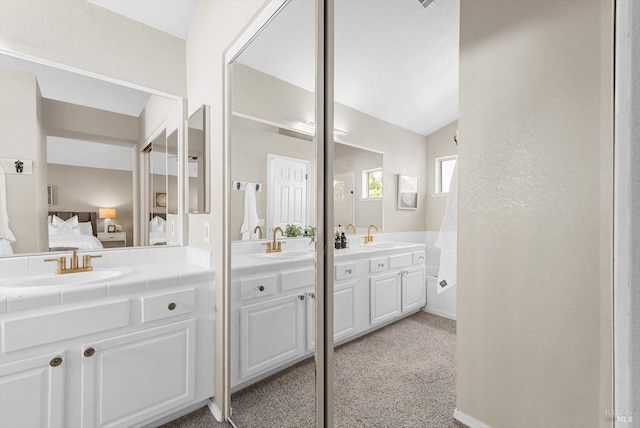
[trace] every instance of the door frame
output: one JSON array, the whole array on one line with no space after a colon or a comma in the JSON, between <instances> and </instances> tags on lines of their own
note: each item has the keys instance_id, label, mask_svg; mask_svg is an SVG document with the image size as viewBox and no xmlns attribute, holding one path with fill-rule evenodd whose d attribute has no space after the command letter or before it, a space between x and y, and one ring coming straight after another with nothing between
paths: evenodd
<instances>
[{"instance_id":1,"label":"door frame","mask_svg":"<svg viewBox=\"0 0 640 428\"><path fill-rule=\"evenodd\" d=\"M304 217L304 224L309 225L310 199L310 193L308 176L310 167L310 161L302 159L284 156L277 154L273 154L269 153L267 156L267 179L266 196L267 202L265 224L265 233L267 237L269 232L274 226L274 205L271 197L270 196L273 191L275 179L273 168L273 162L277 159L281 159L305 164L306 172L307 176L306 181L306 186L305 203L306 205Z\"/></svg>"}]
</instances>

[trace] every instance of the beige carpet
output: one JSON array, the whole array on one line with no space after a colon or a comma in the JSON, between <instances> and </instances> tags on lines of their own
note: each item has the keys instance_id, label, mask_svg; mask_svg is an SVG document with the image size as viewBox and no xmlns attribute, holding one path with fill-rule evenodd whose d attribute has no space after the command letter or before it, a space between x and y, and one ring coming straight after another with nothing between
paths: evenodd
<instances>
[{"instance_id":1,"label":"beige carpet","mask_svg":"<svg viewBox=\"0 0 640 428\"><path fill-rule=\"evenodd\" d=\"M340 347L335 351L335 426L340 428L369 427L463 427L452 418L455 402L455 321L420 312L414 315ZM309 359L232 395L233 419L238 428L310 428L314 426L314 362ZM164 426L173 428L228 427L229 425L217 423L205 408Z\"/></svg>"}]
</instances>

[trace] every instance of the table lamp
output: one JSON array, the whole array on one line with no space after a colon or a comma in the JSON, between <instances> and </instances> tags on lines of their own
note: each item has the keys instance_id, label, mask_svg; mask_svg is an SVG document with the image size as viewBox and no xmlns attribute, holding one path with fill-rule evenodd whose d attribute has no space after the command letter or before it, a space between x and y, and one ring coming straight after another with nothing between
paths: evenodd
<instances>
[{"instance_id":1,"label":"table lamp","mask_svg":"<svg viewBox=\"0 0 640 428\"><path fill-rule=\"evenodd\" d=\"M99 218L104 219L104 232L108 234L108 226L111 220L112 219L116 218L116 209L112 208L99 208Z\"/></svg>"}]
</instances>

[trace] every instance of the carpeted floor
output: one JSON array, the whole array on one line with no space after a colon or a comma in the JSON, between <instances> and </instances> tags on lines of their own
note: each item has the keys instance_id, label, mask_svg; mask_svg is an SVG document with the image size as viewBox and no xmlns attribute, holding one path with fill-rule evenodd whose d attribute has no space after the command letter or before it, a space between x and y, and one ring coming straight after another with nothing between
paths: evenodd
<instances>
[{"instance_id":1,"label":"carpeted floor","mask_svg":"<svg viewBox=\"0 0 640 428\"><path fill-rule=\"evenodd\" d=\"M340 428L373 427L464 427L452 418L455 405L455 321L420 312L412 316L337 348L335 354L335 426ZM232 395L233 419L238 428L314 428L314 360L309 359ZM205 407L163 427L172 428L230 427L225 424L217 423Z\"/></svg>"}]
</instances>

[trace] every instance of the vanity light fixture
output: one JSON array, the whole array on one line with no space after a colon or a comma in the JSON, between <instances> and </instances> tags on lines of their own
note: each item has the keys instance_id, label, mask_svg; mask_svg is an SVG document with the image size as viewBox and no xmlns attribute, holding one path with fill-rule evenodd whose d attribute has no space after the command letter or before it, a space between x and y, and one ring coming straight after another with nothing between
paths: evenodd
<instances>
[{"instance_id":1,"label":"vanity light fixture","mask_svg":"<svg viewBox=\"0 0 640 428\"><path fill-rule=\"evenodd\" d=\"M116 209L114 208L99 208L99 218L104 219L104 232L108 234L108 226L111 220L112 219L116 218Z\"/></svg>"},{"instance_id":2,"label":"vanity light fixture","mask_svg":"<svg viewBox=\"0 0 640 428\"><path fill-rule=\"evenodd\" d=\"M301 131L312 135L315 134L315 123L311 121L307 123L302 122L298 122L298 127ZM346 135L349 133L346 131L335 128L334 129L334 136L341 135Z\"/></svg>"}]
</instances>

